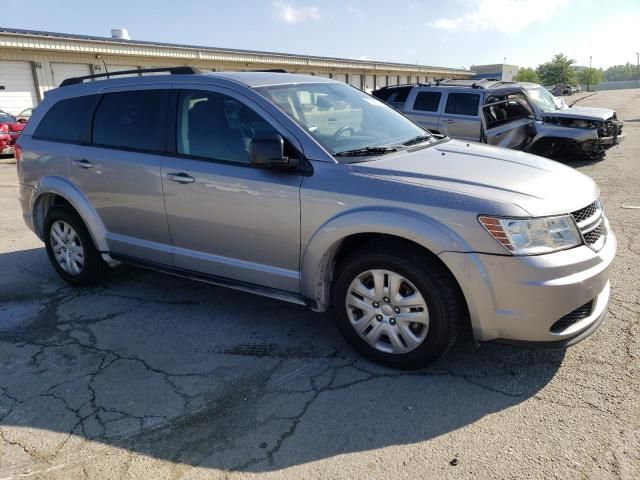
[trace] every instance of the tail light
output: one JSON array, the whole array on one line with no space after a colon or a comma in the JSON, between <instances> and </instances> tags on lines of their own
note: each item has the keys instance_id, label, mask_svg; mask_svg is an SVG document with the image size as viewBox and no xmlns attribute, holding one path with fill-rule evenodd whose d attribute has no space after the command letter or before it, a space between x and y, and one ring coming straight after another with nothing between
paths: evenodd
<instances>
[{"instance_id":1,"label":"tail light","mask_svg":"<svg viewBox=\"0 0 640 480\"><path fill-rule=\"evenodd\" d=\"M8 134L9 132L9 126L6 124L1 124L0 127L0 134Z\"/></svg>"},{"instance_id":2,"label":"tail light","mask_svg":"<svg viewBox=\"0 0 640 480\"><path fill-rule=\"evenodd\" d=\"M13 147L14 149L14 156L17 164L20 162L21 152L22 149L18 143L15 143Z\"/></svg>"}]
</instances>

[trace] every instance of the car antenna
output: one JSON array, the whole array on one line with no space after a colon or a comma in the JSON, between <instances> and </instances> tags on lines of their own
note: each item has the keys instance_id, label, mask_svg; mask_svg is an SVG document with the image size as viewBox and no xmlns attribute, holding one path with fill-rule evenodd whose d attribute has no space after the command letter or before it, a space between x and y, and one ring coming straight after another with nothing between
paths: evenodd
<instances>
[{"instance_id":1,"label":"car antenna","mask_svg":"<svg viewBox=\"0 0 640 480\"><path fill-rule=\"evenodd\" d=\"M595 92L595 93L580 98L576 100L570 104L569 103L569 107L571 107L578 102L584 99L589 98L597 94L599 92Z\"/></svg>"}]
</instances>

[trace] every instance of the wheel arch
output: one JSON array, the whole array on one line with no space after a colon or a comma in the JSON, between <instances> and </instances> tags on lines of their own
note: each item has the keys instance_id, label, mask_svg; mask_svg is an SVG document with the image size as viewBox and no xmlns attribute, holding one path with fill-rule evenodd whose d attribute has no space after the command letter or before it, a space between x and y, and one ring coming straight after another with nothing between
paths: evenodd
<instances>
[{"instance_id":1,"label":"wheel arch","mask_svg":"<svg viewBox=\"0 0 640 480\"><path fill-rule=\"evenodd\" d=\"M337 261L366 242L377 239L385 239L391 242L404 242L420 249L424 254L434 257L452 276L458 284L456 276L438 256L443 251L469 251L470 247L461 237L440 222L415 212L390 209L365 209L344 214L330 220L316 230L304 249L301 262L301 294L313 301L314 310L326 311L330 302L330 291ZM371 221L379 217L383 222Z\"/></svg>"},{"instance_id":2,"label":"wheel arch","mask_svg":"<svg viewBox=\"0 0 640 480\"><path fill-rule=\"evenodd\" d=\"M54 176L47 176L41 178L33 188L30 204L30 209L35 233L42 239L44 238L44 223L49 210L56 205L63 204L68 204L78 213L87 228L98 251L104 252L109 250L106 238L106 230L103 223L86 197L70 182L62 177Z\"/></svg>"}]
</instances>

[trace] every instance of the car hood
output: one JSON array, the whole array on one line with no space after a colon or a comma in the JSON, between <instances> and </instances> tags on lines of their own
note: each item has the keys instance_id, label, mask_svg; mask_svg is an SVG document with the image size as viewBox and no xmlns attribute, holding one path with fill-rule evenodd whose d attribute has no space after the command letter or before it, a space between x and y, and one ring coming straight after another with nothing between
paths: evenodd
<instances>
[{"instance_id":1,"label":"car hood","mask_svg":"<svg viewBox=\"0 0 640 480\"><path fill-rule=\"evenodd\" d=\"M603 108L592 107L574 106L550 112L546 115L564 118L586 119L591 120L599 120L604 121L609 119L615 114L614 110Z\"/></svg>"},{"instance_id":2,"label":"car hood","mask_svg":"<svg viewBox=\"0 0 640 480\"><path fill-rule=\"evenodd\" d=\"M352 164L352 169L361 174L381 177L393 181L415 184L435 189L452 191L516 206L533 216L541 216L567 213L583 208L595 200L599 194L598 187L591 178L568 166L530 154L469 142L453 140L412 152L405 151L380 157L374 160Z\"/></svg>"}]
</instances>

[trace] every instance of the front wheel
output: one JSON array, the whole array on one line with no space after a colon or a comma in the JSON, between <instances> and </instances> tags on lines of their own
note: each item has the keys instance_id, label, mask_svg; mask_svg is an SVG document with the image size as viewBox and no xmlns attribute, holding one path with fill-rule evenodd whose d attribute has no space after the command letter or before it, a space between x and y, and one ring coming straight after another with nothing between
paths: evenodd
<instances>
[{"instance_id":1,"label":"front wheel","mask_svg":"<svg viewBox=\"0 0 640 480\"><path fill-rule=\"evenodd\" d=\"M392 246L376 243L349 256L340 262L332 291L332 304L333 314L339 328L353 347L366 357L378 363L402 369L413 369L425 367L445 353L456 340L465 310L457 284L448 270L435 258L411 245L397 244Z\"/></svg>"}]
</instances>

